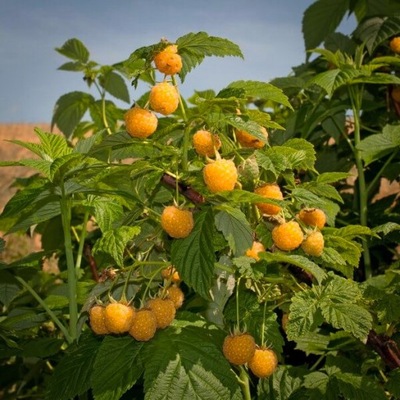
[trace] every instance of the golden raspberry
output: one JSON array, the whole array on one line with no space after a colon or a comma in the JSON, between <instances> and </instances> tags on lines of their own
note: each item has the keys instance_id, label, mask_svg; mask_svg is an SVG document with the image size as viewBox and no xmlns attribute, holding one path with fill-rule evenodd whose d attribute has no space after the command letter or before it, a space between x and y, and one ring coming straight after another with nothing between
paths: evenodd
<instances>
[{"instance_id":1,"label":"golden raspberry","mask_svg":"<svg viewBox=\"0 0 400 400\"><path fill-rule=\"evenodd\" d=\"M126 112L124 117L125 121L125 126L126 130L132 137L141 138L145 138L149 136L155 132L157 128L158 122L156 115L152 112L148 110L135 106Z\"/></svg>"},{"instance_id":2,"label":"golden raspberry","mask_svg":"<svg viewBox=\"0 0 400 400\"><path fill-rule=\"evenodd\" d=\"M177 52L177 45L172 45L168 46L154 57L154 62L157 69L162 73L166 75L173 75L180 72L182 68L182 60L181 56Z\"/></svg>"},{"instance_id":3,"label":"golden raspberry","mask_svg":"<svg viewBox=\"0 0 400 400\"><path fill-rule=\"evenodd\" d=\"M150 92L149 99L149 103L151 108L156 112L164 115L168 115L174 112L178 108L179 102L179 94L175 86L167 82L161 82L152 87Z\"/></svg>"},{"instance_id":4,"label":"golden raspberry","mask_svg":"<svg viewBox=\"0 0 400 400\"><path fill-rule=\"evenodd\" d=\"M152 310L156 318L157 324L157 328L163 329L170 325L174 319L176 314L176 309L173 301L169 299L154 298L147 301L147 307Z\"/></svg>"},{"instance_id":5,"label":"golden raspberry","mask_svg":"<svg viewBox=\"0 0 400 400\"><path fill-rule=\"evenodd\" d=\"M106 306L104 313L105 325L109 331L109 332L117 334L128 332L133 322L135 315L135 309L128 305L121 303L111 303Z\"/></svg>"},{"instance_id":6,"label":"golden raspberry","mask_svg":"<svg viewBox=\"0 0 400 400\"><path fill-rule=\"evenodd\" d=\"M236 133L236 137L238 141L241 145L242 147L259 149L265 146L265 142L259 139L247 132L242 130L237 130ZM261 130L267 141L268 137L268 133L267 130L263 127L261 127Z\"/></svg>"},{"instance_id":7,"label":"golden raspberry","mask_svg":"<svg viewBox=\"0 0 400 400\"><path fill-rule=\"evenodd\" d=\"M283 195L279 186L275 183L268 183L255 189L254 192L255 193L262 196L266 198L281 200L283 199ZM276 215L281 211L281 207L276 205L264 203L257 203L256 205L260 211L264 214L271 215Z\"/></svg>"},{"instance_id":8,"label":"golden raspberry","mask_svg":"<svg viewBox=\"0 0 400 400\"><path fill-rule=\"evenodd\" d=\"M172 265L166 268L161 271L161 275L163 279L169 280L174 283L176 283L180 282L180 277L178 272Z\"/></svg>"},{"instance_id":9,"label":"golden raspberry","mask_svg":"<svg viewBox=\"0 0 400 400\"><path fill-rule=\"evenodd\" d=\"M207 164L203 169L203 178L207 187L211 192L215 193L221 191L228 191L233 190L237 181L238 175L236 167L233 161L224 159L220 159Z\"/></svg>"},{"instance_id":10,"label":"golden raspberry","mask_svg":"<svg viewBox=\"0 0 400 400\"><path fill-rule=\"evenodd\" d=\"M167 298L173 301L174 304L176 309L178 309L182 307L184 300L184 294L182 290L177 286L174 285L167 288Z\"/></svg>"},{"instance_id":11,"label":"golden raspberry","mask_svg":"<svg viewBox=\"0 0 400 400\"><path fill-rule=\"evenodd\" d=\"M194 149L198 154L202 156L206 156L210 157L215 156L215 152L221 148L221 142L218 135L205 130L198 130L193 136L192 140Z\"/></svg>"},{"instance_id":12,"label":"golden raspberry","mask_svg":"<svg viewBox=\"0 0 400 400\"><path fill-rule=\"evenodd\" d=\"M272 238L275 246L284 251L290 251L295 249L300 246L303 241L304 237L303 231L300 226L297 222L292 220L293 221L286 222L273 228L272 233Z\"/></svg>"},{"instance_id":13,"label":"golden raspberry","mask_svg":"<svg viewBox=\"0 0 400 400\"><path fill-rule=\"evenodd\" d=\"M129 334L138 341L148 341L153 338L156 332L157 328L157 323L156 318L154 314L150 309L143 308L138 310L135 317L131 327L129 330Z\"/></svg>"},{"instance_id":14,"label":"golden raspberry","mask_svg":"<svg viewBox=\"0 0 400 400\"><path fill-rule=\"evenodd\" d=\"M265 378L272 375L276 369L278 364L278 359L276 354L273 350L266 348L257 348L251 360L249 361L248 366L255 376L261 378Z\"/></svg>"},{"instance_id":15,"label":"golden raspberry","mask_svg":"<svg viewBox=\"0 0 400 400\"><path fill-rule=\"evenodd\" d=\"M250 361L253 356L255 352L256 347L254 337L247 333L243 333L241 334L233 334L225 337L222 350L225 357L231 364L237 365L241 365L245 364Z\"/></svg>"},{"instance_id":16,"label":"golden raspberry","mask_svg":"<svg viewBox=\"0 0 400 400\"><path fill-rule=\"evenodd\" d=\"M188 236L191 232L194 226L194 221L192 212L188 210L183 210L173 205L165 207L162 213L161 218L161 226L171 237L176 238L184 238Z\"/></svg>"},{"instance_id":17,"label":"golden raspberry","mask_svg":"<svg viewBox=\"0 0 400 400\"><path fill-rule=\"evenodd\" d=\"M315 227L321 229L325 226L326 222L326 216L323 210L316 208L305 208L299 211L298 217L301 221L307 225Z\"/></svg>"},{"instance_id":18,"label":"golden raspberry","mask_svg":"<svg viewBox=\"0 0 400 400\"><path fill-rule=\"evenodd\" d=\"M391 92L391 97L396 103L400 103L400 86L397 86L393 88Z\"/></svg>"},{"instance_id":19,"label":"golden raspberry","mask_svg":"<svg viewBox=\"0 0 400 400\"><path fill-rule=\"evenodd\" d=\"M97 335L102 335L110 333L105 324L105 307L104 307L100 305L94 305L89 311L89 318L90 326L94 333L99 334Z\"/></svg>"},{"instance_id":20,"label":"golden raspberry","mask_svg":"<svg viewBox=\"0 0 400 400\"><path fill-rule=\"evenodd\" d=\"M264 252L265 250L265 249L264 245L260 242L257 241L253 241L252 247L246 251L246 255L249 257L251 257L258 261L259 259L258 253L260 252Z\"/></svg>"},{"instance_id":21,"label":"golden raspberry","mask_svg":"<svg viewBox=\"0 0 400 400\"><path fill-rule=\"evenodd\" d=\"M389 43L390 48L394 53L399 54L400 54L400 36L399 36L392 38Z\"/></svg>"},{"instance_id":22,"label":"golden raspberry","mask_svg":"<svg viewBox=\"0 0 400 400\"><path fill-rule=\"evenodd\" d=\"M307 254L313 256L318 257L322 254L324 247L324 238L321 232L317 231L314 231L309 234L305 239L301 245L301 247L304 251Z\"/></svg>"}]
</instances>

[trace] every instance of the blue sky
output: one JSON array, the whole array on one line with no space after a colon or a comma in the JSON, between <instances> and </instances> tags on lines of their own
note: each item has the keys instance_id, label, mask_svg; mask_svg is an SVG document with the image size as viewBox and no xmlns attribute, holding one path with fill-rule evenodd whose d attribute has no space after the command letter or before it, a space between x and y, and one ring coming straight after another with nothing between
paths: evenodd
<instances>
[{"instance_id":1,"label":"blue sky","mask_svg":"<svg viewBox=\"0 0 400 400\"><path fill-rule=\"evenodd\" d=\"M0 123L21 122L50 122L54 105L59 96L71 91L87 89L80 74L56 70L67 59L53 50L72 37L80 39L89 49L92 59L101 64L111 64L125 59L138 47L154 44L164 37L172 41L190 32L206 31L209 35L226 38L239 45L244 55L244 60L235 57L219 58L208 58L188 75L180 89L184 97L191 95L194 90L213 89L217 91L233 81L244 79L267 81L279 76L287 76L291 71L291 67L301 64L305 58L304 45L301 30L301 22L304 10L315 0L218 0L212 1L172 0L0 0ZM351 31L355 23L351 19L343 25L342 31ZM146 88L140 86L138 92L131 88L132 100L139 96Z\"/></svg>"}]
</instances>

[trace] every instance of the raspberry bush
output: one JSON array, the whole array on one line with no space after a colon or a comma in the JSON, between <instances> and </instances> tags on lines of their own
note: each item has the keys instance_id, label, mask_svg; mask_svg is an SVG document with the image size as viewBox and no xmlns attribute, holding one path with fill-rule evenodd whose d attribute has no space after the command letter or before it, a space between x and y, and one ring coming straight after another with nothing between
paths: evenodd
<instances>
[{"instance_id":1,"label":"raspberry bush","mask_svg":"<svg viewBox=\"0 0 400 400\"><path fill-rule=\"evenodd\" d=\"M127 398L152 400L169 398L188 399L395 399L400 397L400 290L399 267L400 214L396 194L380 198L380 182L398 180L400 133L398 123L400 108L391 94L399 84L399 57L390 40L400 34L399 7L390 2L390 14L383 18L387 8L357 7L359 26L350 38L334 31L331 21L343 18L348 6L326 7L328 1L314 3L304 14L303 27L306 48L314 53L314 59L294 69L293 75L268 82L236 80L220 90L197 91L186 100L179 93L187 75L208 57L244 57L239 47L229 40L199 32L137 48L123 61L104 67L92 60L88 48L78 39L69 39L56 51L69 59L59 69L81 73L88 84L88 92L73 91L58 98L52 122L63 134L35 130L39 143L15 143L32 151L32 159L2 162L1 166L28 166L38 171L31 178L17 181L18 190L0 216L1 232L40 232L44 250L0 266L0 347L1 353L0 398L21 398L117 400ZM57 260L56 272L50 275L43 266L51 258ZM148 91L139 96L135 93L144 86ZM1 251L7 242L7 234L0 242Z\"/></svg>"}]
</instances>

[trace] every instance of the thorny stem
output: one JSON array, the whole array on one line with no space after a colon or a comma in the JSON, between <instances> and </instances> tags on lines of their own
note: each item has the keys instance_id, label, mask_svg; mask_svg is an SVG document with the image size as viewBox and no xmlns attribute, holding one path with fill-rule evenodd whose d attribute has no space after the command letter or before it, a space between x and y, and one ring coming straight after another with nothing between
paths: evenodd
<instances>
[{"instance_id":1,"label":"thorny stem","mask_svg":"<svg viewBox=\"0 0 400 400\"><path fill-rule=\"evenodd\" d=\"M86 228L87 223L89 218L89 212L90 211L86 210L84 216L82 224L82 230L81 235L79 239L79 246L76 261L76 265L75 267L77 271L80 269L82 260L84 247L86 234L87 233Z\"/></svg>"},{"instance_id":2,"label":"thorny stem","mask_svg":"<svg viewBox=\"0 0 400 400\"><path fill-rule=\"evenodd\" d=\"M69 305L69 314L70 318L69 323L69 334L73 342L77 337L77 325L78 317L77 294L77 278L72 247L71 232L71 199L66 197L64 185L62 185L62 195L60 201L62 222L64 234L64 244L66 256L67 266L68 291Z\"/></svg>"},{"instance_id":3,"label":"thorny stem","mask_svg":"<svg viewBox=\"0 0 400 400\"><path fill-rule=\"evenodd\" d=\"M237 328L240 329L240 319L239 302L239 290L240 282L241 278L239 277L237 281L236 290L236 314L237 324Z\"/></svg>"},{"instance_id":4,"label":"thorny stem","mask_svg":"<svg viewBox=\"0 0 400 400\"><path fill-rule=\"evenodd\" d=\"M351 101L354 120L354 151L353 149L358 175L358 180L360 224L367 227L368 209L368 196L364 171L364 167L360 151L357 149L361 141L360 122L360 118L362 98L362 87L357 87L349 86L349 94ZM368 246L365 240L363 240L363 245L364 271L366 279L370 278L372 274L370 254Z\"/></svg>"},{"instance_id":5,"label":"thorny stem","mask_svg":"<svg viewBox=\"0 0 400 400\"><path fill-rule=\"evenodd\" d=\"M105 94L105 90L101 90L97 82L95 80L94 83L101 97L102 115L102 119L104 126L107 131L107 132L110 136L112 133L111 129L110 129L106 115L106 109Z\"/></svg>"},{"instance_id":6,"label":"thorny stem","mask_svg":"<svg viewBox=\"0 0 400 400\"><path fill-rule=\"evenodd\" d=\"M66 340L71 344L73 340L69 333L67 329L64 325L55 314L48 306L33 288L22 278L16 275L15 278L18 282L20 282L23 287L29 291L29 292L35 299L44 309L47 313L63 334Z\"/></svg>"},{"instance_id":7,"label":"thorny stem","mask_svg":"<svg viewBox=\"0 0 400 400\"><path fill-rule=\"evenodd\" d=\"M261 346L264 346L265 332L265 322L266 310L266 306L267 302L265 301L264 300L263 311L263 318L261 328Z\"/></svg>"}]
</instances>

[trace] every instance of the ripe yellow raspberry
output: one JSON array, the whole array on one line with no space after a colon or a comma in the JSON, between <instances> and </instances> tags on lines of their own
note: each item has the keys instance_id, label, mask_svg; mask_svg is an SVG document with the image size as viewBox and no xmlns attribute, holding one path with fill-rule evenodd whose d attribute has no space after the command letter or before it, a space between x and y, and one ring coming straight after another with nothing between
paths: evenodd
<instances>
[{"instance_id":1,"label":"ripe yellow raspberry","mask_svg":"<svg viewBox=\"0 0 400 400\"><path fill-rule=\"evenodd\" d=\"M175 86L169 83L164 81L153 86L150 91L149 99L149 103L152 110L156 112L164 115L168 115L176 111L178 107L179 103L179 94Z\"/></svg>"},{"instance_id":2,"label":"ripe yellow raspberry","mask_svg":"<svg viewBox=\"0 0 400 400\"><path fill-rule=\"evenodd\" d=\"M109 331L109 332L117 334L128 332L133 322L135 315L135 309L129 305L122 303L111 303L106 306L104 313L105 325Z\"/></svg>"},{"instance_id":3,"label":"ripe yellow raspberry","mask_svg":"<svg viewBox=\"0 0 400 400\"><path fill-rule=\"evenodd\" d=\"M260 252L264 252L265 250L265 249L264 245L260 242L257 241L253 241L252 247L246 251L246 255L249 257L251 257L258 261L259 259L258 253Z\"/></svg>"},{"instance_id":4,"label":"ripe yellow raspberry","mask_svg":"<svg viewBox=\"0 0 400 400\"><path fill-rule=\"evenodd\" d=\"M168 299L154 298L147 301L147 307L152 310L156 318L157 324L157 328L163 329L170 325L174 319L176 314L176 309L174 304L172 300Z\"/></svg>"},{"instance_id":5,"label":"ripe yellow raspberry","mask_svg":"<svg viewBox=\"0 0 400 400\"><path fill-rule=\"evenodd\" d=\"M391 92L391 97L396 103L400 103L400 86L397 86L393 88Z\"/></svg>"},{"instance_id":6,"label":"ripe yellow raspberry","mask_svg":"<svg viewBox=\"0 0 400 400\"><path fill-rule=\"evenodd\" d=\"M94 333L99 334L97 335L102 335L110 333L105 324L105 307L104 307L100 305L94 305L89 311L89 320L90 326Z\"/></svg>"},{"instance_id":7,"label":"ripe yellow raspberry","mask_svg":"<svg viewBox=\"0 0 400 400\"><path fill-rule=\"evenodd\" d=\"M219 159L206 165L203 169L203 178L206 185L209 190L214 193L222 191L228 191L233 190L237 181L238 175L236 167L233 161L224 159Z\"/></svg>"},{"instance_id":8,"label":"ripe yellow raspberry","mask_svg":"<svg viewBox=\"0 0 400 400\"><path fill-rule=\"evenodd\" d=\"M215 151L220 149L221 145L221 142L217 134L213 134L206 130L198 130L193 136L192 140L194 149L198 155L211 157L215 156Z\"/></svg>"},{"instance_id":9,"label":"ripe yellow raspberry","mask_svg":"<svg viewBox=\"0 0 400 400\"><path fill-rule=\"evenodd\" d=\"M399 54L400 54L400 36L399 36L392 38L389 43L390 48L394 53Z\"/></svg>"},{"instance_id":10,"label":"ripe yellow raspberry","mask_svg":"<svg viewBox=\"0 0 400 400\"><path fill-rule=\"evenodd\" d=\"M307 225L315 227L321 229L325 226L326 222L326 216L323 210L316 208L305 208L299 211L298 217L301 221Z\"/></svg>"},{"instance_id":11,"label":"ripe yellow raspberry","mask_svg":"<svg viewBox=\"0 0 400 400\"><path fill-rule=\"evenodd\" d=\"M181 56L177 52L177 45L170 45L160 52L156 54L153 60L157 69L162 73L166 75L173 75L180 72L182 68L182 60Z\"/></svg>"},{"instance_id":12,"label":"ripe yellow raspberry","mask_svg":"<svg viewBox=\"0 0 400 400\"><path fill-rule=\"evenodd\" d=\"M149 136L155 132L157 128L158 122L156 115L152 112L148 110L135 106L126 112L124 117L125 121L125 126L126 130L132 137L141 138L145 138Z\"/></svg>"},{"instance_id":13,"label":"ripe yellow raspberry","mask_svg":"<svg viewBox=\"0 0 400 400\"><path fill-rule=\"evenodd\" d=\"M178 309L182 307L184 300L184 294L182 290L177 286L174 285L167 288L167 298L173 301L174 304L176 309Z\"/></svg>"},{"instance_id":14,"label":"ripe yellow raspberry","mask_svg":"<svg viewBox=\"0 0 400 400\"><path fill-rule=\"evenodd\" d=\"M273 350L266 348L257 348L251 360L249 361L248 366L255 376L261 378L265 378L272 375L276 369L278 364L278 359L276 354Z\"/></svg>"},{"instance_id":15,"label":"ripe yellow raspberry","mask_svg":"<svg viewBox=\"0 0 400 400\"><path fill-rule=\"evenodd\" d=\"M154 314L150 309L142 308L137 311L131 327L129 330L129 334L137 341L148 341L153 338L156 332L157 328L157 323L156 318Z\"/></svg>"},{"instance_id":16,"label":"ripe yellow raspberry","mask_svg":"<svg viewBox=\"0 0 400 400\"><path fill-rule=\"evenodd\" d=\"M324 238L321 232L317 231L314 231L309 234L304 240L301 245L301 247L304 251L307 254L313 256L318 257L322 254L324 247Z\"/></svg>"},{"instance_id":17,"label":"ripe yellow raspberry","mask_svg":"<svg viewBox=\"0 0 400 400\"><path fill-rule=\"evenodd\" d=\"M241 145L242 147L259 149L265 146L265 142L259 139L247 132L242 130L237 130L236 133L236 137L238 141ZM268 134L267 130L263 127L261 127L261 130L266 139L268 139Z\"/></svg>"},{"instance_id":18,"label":"ripe yellow raspberry","mask_svg":"<svg viewBox=\"0 0 400 400\"><path fill-rule=\"evenodd\" d=\"M184 238L188 236L191 232L194 226L194 221L192 212L188 210L181 209L173 205L165 207L162 213L161 218L161 226L171 237L176 238Z\"/></svg>"},{"instance_id":19,"label":"ripe yellow raspberry","mask_svg":"<svg viewBox=\"0 0 400 400\"><path fill-rule=\"evenodd\" d=\"M178 272L172 265L162 270L161 273L163 279L170 280L171 282L176 283L180 282L180 277Z\"/></svg>"},{"instance_id":20,"label":"ripe yellow raspberry","mask_svg":"<svg viewBox=\"0 0 400 400\"><path fill-rule=\"evenodd\" d=\"M303 241L304 237L303 231L300 226L297 222L292 220L293 221L286 222L273 228L272 233L272 238L275 246L284 251L290 251L295 249L300 246Z\"/></svg>"},{"instance_id":21,"label":"ripe yellow raspberry","mask_svg":"<svg viewBox=\"0 0 400 400\"><path fill-rule=\"evenodd\" d=\"M225 357L231 364L237 365L241 365L245 364L250 361L254 354L256 349L255 340L250 334L246 333L240 334L233 334L225 337L222 350Z\"/></svg>"},{"instance_id":22,"label":"ripe yellow raspberry","mask_svg":"<svg viewBox=\"0 0 400 400\"><path fill-rule=\"evenodd\" d=\"M266 198L281 200L283 199L283 195L280 188L278 184L274 183L268 183L259 187L254 190L255 193L262 196ZM281 207L276 205L264 203L257 203L256 205L260 211L264 214L271 215L276 215L281 211Z\"/></svg>"}]
</instances>

